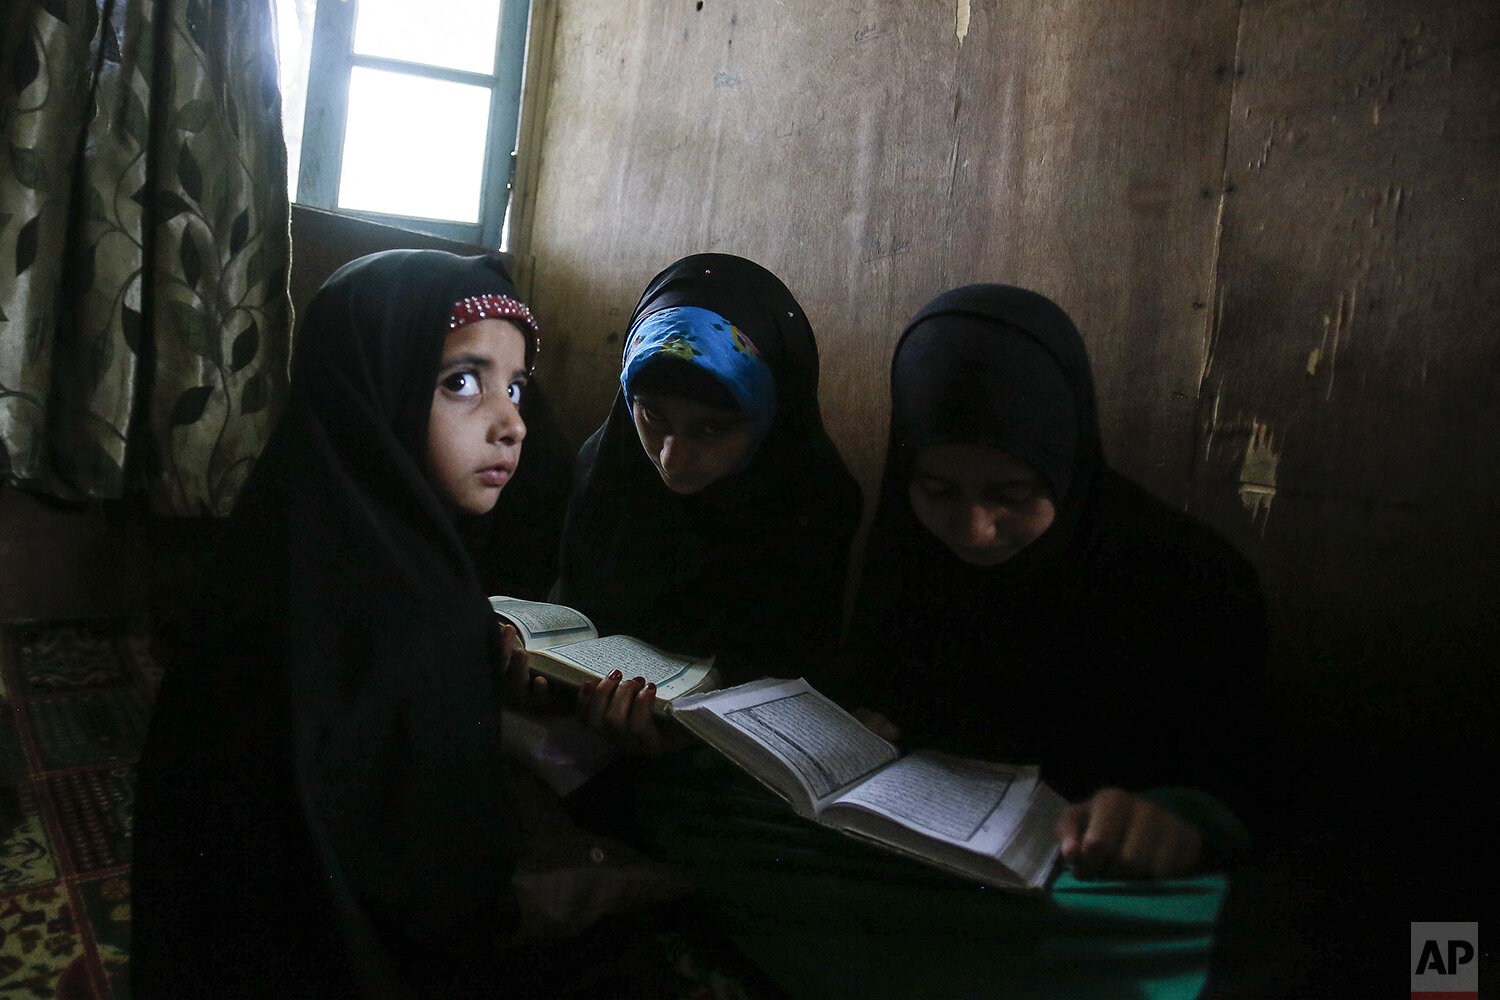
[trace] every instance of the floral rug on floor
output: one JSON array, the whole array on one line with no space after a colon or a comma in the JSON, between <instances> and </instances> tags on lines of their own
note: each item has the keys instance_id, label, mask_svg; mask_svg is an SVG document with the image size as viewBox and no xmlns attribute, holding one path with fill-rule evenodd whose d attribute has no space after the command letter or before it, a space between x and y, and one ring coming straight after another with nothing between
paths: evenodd
<instances>
[{"instance_id":1,"label":"floral rug on floor","mask_svg":"<svg viewBox=\"0 0 1500 1000\"><path fill-rule=\"evenodd\" d=\"M0 623L0 1000L127 1000L130 914L129 866L136 764L162 671L146 622L118 619ZM667 974L658 996L664 1000L766 1000L780 994L700 927L685 926L648 933L646 964ZM616 965L617 956L597 947L594 962L602 973ZM586 950L571 952L574 977L582 983L577 966Z\"/></svg>"},{"instance_id":2,"label":"floral rug on floor","mask_svg":"<svg viewBox=\"0 0 1500 1000\"><path fill-rule=\"evenodd\" d=\"M89 622L9 623L0 629L0 998L125 999L130 914L128 872L135 765L160 673L143 622L106 620Z\"/></svg>"}]
</instances>

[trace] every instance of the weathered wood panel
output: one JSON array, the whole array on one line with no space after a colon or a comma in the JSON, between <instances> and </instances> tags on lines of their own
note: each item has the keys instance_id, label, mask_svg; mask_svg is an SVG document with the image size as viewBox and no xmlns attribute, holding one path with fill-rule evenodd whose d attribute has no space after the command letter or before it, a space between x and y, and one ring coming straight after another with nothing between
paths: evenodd
<instances>
[{"instance_id":1,"label":"weathered wood panel","mask_svg":"<svg viewBox=\"0 0 1500 1000\"><path fill-rule=\"evenodd\" d=\"M824 357L824 402L831 432L866 485L874 482L883 445L888 353L906 318L932 294L969 281L1000 279L1049 292L1074 314L1094 350L1110 451L1119 465L1174 501L1186 499L1196 396L1202 365L1236 16L1232 1L1095 4L849 2L736 3L731 0L561 0L529 252L534 299L551 336L542 367L581 434L601 418L613 390L621 332L638 292L656 270L684 252L721 249L759 259L784 277L812 316Z\"/></svg>"},{"instance_id":2,"label":"weathered wood panel","mask_svg":"<svg viewBox=\"0 0 1500 1000\"><path fill-rule=\"evenodd\" d=\"M1500 7L1488 0L1442 3L1348 1L1246 4L1230 132L1214 327L1199 430L1200 458L1192 507L1259 557L1279 610L1278 672L1286 693L1309 716L1337 719L1386 738L1414 735L1493 738L1496 660L1500 644L1500 274Z\"/></svg>"},{"instance_id":3,"label":"weathered wood panel","mask_svg":"<svg viewBox=\"0 0 1500 1000\"><path fill-rule=\"evenodd\" d=\"M1485 0L1046 4L877 0L740 4L731 0L554 0L555 51L537 175L528 270L550 343L542 364L577 435L596 424L613 392L621 332L639 289L658 268L683 253L714 248L754 256L783 275L808 308L824 350L824 405L832 433L867 488L875 482L884 435L888 352L904 321L931 293L975 279L1019 282L1050 293L1077 317L1095 357L1108 449L1118 467L1224 530L1260 564L1278 616L1274 669L1284 704L1305 721L1327 718L1385 737L1487 734L1494 724L1494 654L1500 647L1500 444L1496 443L1500 234L1500 9Z\"/></svg>"}]
</instances>

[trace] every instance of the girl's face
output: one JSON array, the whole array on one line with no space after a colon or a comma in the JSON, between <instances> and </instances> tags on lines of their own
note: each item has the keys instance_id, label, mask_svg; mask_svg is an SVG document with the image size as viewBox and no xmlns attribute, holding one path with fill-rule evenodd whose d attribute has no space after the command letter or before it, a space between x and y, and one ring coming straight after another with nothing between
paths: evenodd
<instances>
[{"instance_id":1,"label":"girl's face","mask_svg":"<svg viewBox=\"0 0 1500 1000\"><path fill-rule=\"evenodd\" d=\"M751 422L740 412L714 407L682 397L645 393L633 395L630 401L633 418L642 446L668 488L677 494L694 494L723 478L741 470L748 464L759 442L758 436Z\"/></svg>"},{"instance_id":2,"label":"girl's face","mask_svg":"<svg viewBox=\"0 0 1500 1000\"><path fill-rule=\"evenodd\" d=\"M446 337L431 408L425 466L427 477L439 495L456 508L480 515L492 509L501 491L516 470L526 430L518 408L526 380L524 335L508 320L485 319L451 330Z\"/></svg>"},{"instance_id":3,"label":"girl's face","mask_svg":"<svg viewBox=\"0 0 1500 1000\"><path fill-rule=\"evenodd\" d=\"M1044 482L1025 462L998 448L976 444L946 443L923 447L914 461L909 487L910 504L918 521L964 562L977 566L995 566L1007 561L1042 535L1056 518L1055 500Z\"/></svg>"}]
</instances>

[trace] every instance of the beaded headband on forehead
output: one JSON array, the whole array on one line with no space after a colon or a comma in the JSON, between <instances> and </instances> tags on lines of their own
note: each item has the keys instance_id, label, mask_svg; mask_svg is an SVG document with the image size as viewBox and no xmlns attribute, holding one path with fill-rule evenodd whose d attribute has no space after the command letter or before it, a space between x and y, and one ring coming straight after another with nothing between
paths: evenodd
<instances>
[{"instance_id":1,"label":"beaded headband on forehead","mask_svg":"<svg viewBox=\"0 0 1500 1000\"><path fill-rule=\"evenodd\" d=\"M533 357L540 351L539 325L531 311L526 305L506 295L488 293L464 298L454 303L449 324L450 330L485 319L500 319L518 321L529 334L531 353Z\"/></svg>"}]
</instances>

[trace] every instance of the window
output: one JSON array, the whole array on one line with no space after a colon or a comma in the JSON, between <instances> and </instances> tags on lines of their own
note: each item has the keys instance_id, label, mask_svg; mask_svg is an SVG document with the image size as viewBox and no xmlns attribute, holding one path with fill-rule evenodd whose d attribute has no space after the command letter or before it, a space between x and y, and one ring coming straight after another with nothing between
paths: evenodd
<instances>
[{"instance_id":1,"label":"window","mask_svg":"<svg viewBox=\"0 0 1500 1000\"><path fill-rule=\"evenodd\" d=\"M293 200L465 242L504 249L519 113L529 0L277 0L284 114Z\"/></svg>"}]
</instances>

